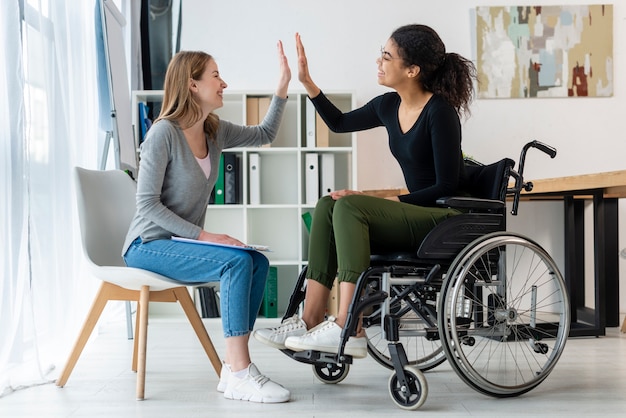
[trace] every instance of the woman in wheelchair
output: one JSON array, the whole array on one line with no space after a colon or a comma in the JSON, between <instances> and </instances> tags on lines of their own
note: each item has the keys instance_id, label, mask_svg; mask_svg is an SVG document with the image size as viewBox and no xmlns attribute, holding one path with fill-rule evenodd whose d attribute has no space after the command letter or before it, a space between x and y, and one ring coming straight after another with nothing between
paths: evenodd
<instances>
[{"instance_id":1,"label":"woman in wheelchair","mask_svg":"<svg viewBox=\"0 0 626 418\"><path fill-rule=\"evenodd\" d=\"M401 167L409 193L385 198L374 197L352 190L335 191L320 199L315 208L311 228L306 293L302 318L296 315L285 320L276 328L258 329L253 333L256 339L273 347L297 351L310 350L337 353L341 334L359 275L369 266L371 254L381 251L416 249L429 231L441 221L461 213L454 209L435 207L437 198L463 193L466 180L461 147L461 116L468 116L476 71L472 62L457 54L446 52L445 46L436 32L428 26L413 24L396 29L383 47L377 60L379 84L395 90L376 97L360 108L344 114L333 105L311 78L301 36L296 34L299 77L317 111L333 132L353 132L383 126L387 129L390 149ZM348 340L343 352L356 358L365 357L367 353L367 341L363 330ZM325 319L326 306L335 277L339 280L340 303L337 317Z\"/></svg>"}]
</instances>

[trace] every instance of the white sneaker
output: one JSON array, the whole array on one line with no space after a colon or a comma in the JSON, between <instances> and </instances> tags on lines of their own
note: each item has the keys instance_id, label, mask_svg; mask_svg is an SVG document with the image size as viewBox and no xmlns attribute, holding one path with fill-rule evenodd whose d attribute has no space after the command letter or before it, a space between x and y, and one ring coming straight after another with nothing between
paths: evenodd
<instances>
[{"instance_id":1,"label":"white sneaker","mask_svg":"<svg viewBox=\"0 0 626 418\"><path fill-rule=\"evenodd\" d=\"M225 392L231 372L230 368L227 364L223 363L222 362L222 366L220 374L220 379L217 386L217 391L222 393Z\"/></svg>"},{"instance_id":2,"label":"white sneaker","mask_svg":"<svg viewBox=\"0 0 626 418\"><path fill-rule=\"evenodd\" d=\"M276 403L285 402L290 399L290 392L280 384L274 382L267 377L261 374L255 365L252 362L248 367L248 371L245 377L240 379L232 372L229 378L227 386L224 392L224 397L228 399L239 400L243 400L262 403Z\"/></svg>"},{"instance_id":3,"label":"white sneaker","mask_svg":"<svg viewBox=\"0 0 626 418\"><path fill-rule=\"evenodd\" d=\"M290 318L283 320L280 326L273 328L264 328L258 329L253 332L253 336L259 341L274 348L285 349L285 340L291 336L301 336L305 334L307 330L306 323L295 314Z\"/></svg>"},{"instance_id":4,"label":"white sneaker","mask_svg":"<svg viewBox=\"0 0 626 418\"><path fill-rule=\"evenodd\" d=\"M290 349L296 351L312 350L337 354L339 350L342 328L335 323L335 318L329 316L329 319L316 326L300 337L290 337L285 340L285 346ZM344 348L344 353L355 358L364 358L367 354L367 341L366 337L358 337L350 336Z\"/></svg>"}]
</instances>

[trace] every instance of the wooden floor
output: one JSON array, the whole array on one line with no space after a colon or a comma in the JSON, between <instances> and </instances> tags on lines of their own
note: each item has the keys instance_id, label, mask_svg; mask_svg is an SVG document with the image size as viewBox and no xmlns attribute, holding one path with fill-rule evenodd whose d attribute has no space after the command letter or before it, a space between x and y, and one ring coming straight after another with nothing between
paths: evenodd
<instances>
[{"instance_id":1,"label":"wooden floor","mask_svg":"<svg viewBox=\"0 0 626 418\"><path fill-rule=\"evenodd\" d=\"M153 417L353 417L428 416L458 417L477 416L569 416L622 416L626 410L626 334L621 334L618 328L609 328L605 337L569 339L562 357L551 375L533 391L516 398L496 399L479 394L465 384L446 363L426 374L429 390L426 402L417 412L400 410L389 397L388 380L391 373L370 358L355 361L346 379L337 385L323 384L315 378L309 365L294 361L279 351L267 347L254 340L250 342L253 359L261 371L291 390L293 399L285 404L258 404L224 399L215 389L218 380L190 326L181 318L151 318L149 325L146 386L146 401L135 401L135 374L130 371L132 341L127 340L123 323L107 325L101 329L99 335L88 344L66 386L60 389L52 383L17 391L0 399L0 417ZM220 354L225 350L219 319L208 319L205 323ZM278 323L278 319L259 319L257 326L272 326Z\"/></svg>"}]
</instances>

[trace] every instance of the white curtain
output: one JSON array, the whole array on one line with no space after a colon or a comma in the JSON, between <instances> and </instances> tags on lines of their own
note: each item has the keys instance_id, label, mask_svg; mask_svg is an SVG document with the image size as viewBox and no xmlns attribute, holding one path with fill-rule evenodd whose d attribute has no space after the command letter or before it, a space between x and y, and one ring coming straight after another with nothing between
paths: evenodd
<instances>
[{"instance_id":1,"label":"white curtain","mask_svg":"<svg viewBox=\"0 0 626 418\"><path fill-rule=\"evenodd\" d=\"M50 383L58 376L93 298L98 282L87 275L83 262L76 212L72 172L74 166L97 168L99 138L98 123L94 22L95 0L2 0L0 11L0 140L0 233L0 268L2 272L0 287L0 397L17 389L37 384Z\"/></svg>"}]
</instances>

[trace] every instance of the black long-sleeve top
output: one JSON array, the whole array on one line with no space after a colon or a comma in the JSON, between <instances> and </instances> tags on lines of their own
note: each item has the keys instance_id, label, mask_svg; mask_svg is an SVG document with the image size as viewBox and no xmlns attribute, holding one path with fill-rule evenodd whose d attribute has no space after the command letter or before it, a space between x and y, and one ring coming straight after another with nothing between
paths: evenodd
<instances>
[{"instance_id":1,"label":"black long-sleeve top","mask_svg":"<svg viewBox=\"0 0 626 418\"><path fill-rule=\"evenodd\" d=\"M345 113L340 110L322 93L311 100L324 121L333 132L355 132L384 125L388 133L390 150L401 167L409 194L399 196L400 201L421 206L434 206L438 198L462 194L466 178L461 148L461 126L459 117L454 108L438 95L433 95L426 105L412 128L404 134L401 130L398 118L400 97L396 92L390 92L376 97L362 107ZM382 169L372 164L372 169L377 170Z\"/></svg>"}]
</instances>

